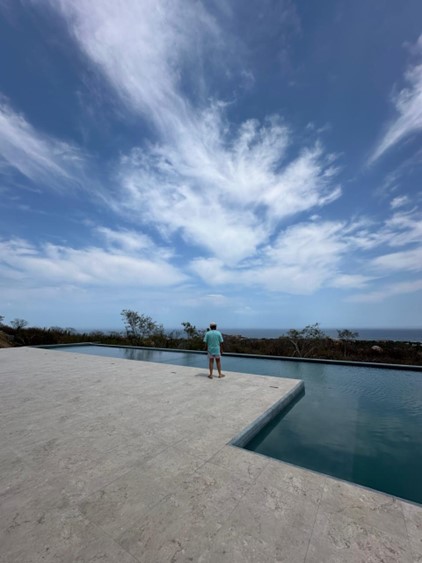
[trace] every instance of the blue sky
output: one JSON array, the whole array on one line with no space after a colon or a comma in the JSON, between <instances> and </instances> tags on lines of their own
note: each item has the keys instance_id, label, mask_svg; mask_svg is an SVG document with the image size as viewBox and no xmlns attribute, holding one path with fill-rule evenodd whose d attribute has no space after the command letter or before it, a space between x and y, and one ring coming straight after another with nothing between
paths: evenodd
<instances>
[{"instance_id":1,"label":"blue sky","mask_svg":"<svg viewBox=\"0 0 422 563\"><path fill-rule=\"evenodd\" d=\"M201 327L214 319L223 327L301 327L319 321L323 327L420 327L422 306L422 194L422 3L418 0L397 1L329 0L322 2L211 0L206 2L123 0L0 0L0 261L1 313L6 319L25 318L32 326L121 327L120 312L124 307L149 315L168 328L187 320Z\"/></svg>"}]
</instances>

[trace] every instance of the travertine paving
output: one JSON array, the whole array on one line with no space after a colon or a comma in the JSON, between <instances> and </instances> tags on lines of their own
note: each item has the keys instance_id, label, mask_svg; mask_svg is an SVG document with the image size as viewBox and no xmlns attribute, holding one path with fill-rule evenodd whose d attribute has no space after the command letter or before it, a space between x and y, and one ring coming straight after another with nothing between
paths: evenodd
<instances>
[{"instance_id":1,"label":"travertine paving","mask_svg":"<svg viewBox=\"0 0 422 563\"><path fill-rule=\"evenodd\" d=\"M227 445L231 439L299 384L294 380L229 373L225 380L207 380L204 356L204 370L47 350L22 348L0 350L0 561L4 563L73 562L248 562L326 563L333 562L422 562L422 507L415 505Z\"/></svg>"}]
</instances>

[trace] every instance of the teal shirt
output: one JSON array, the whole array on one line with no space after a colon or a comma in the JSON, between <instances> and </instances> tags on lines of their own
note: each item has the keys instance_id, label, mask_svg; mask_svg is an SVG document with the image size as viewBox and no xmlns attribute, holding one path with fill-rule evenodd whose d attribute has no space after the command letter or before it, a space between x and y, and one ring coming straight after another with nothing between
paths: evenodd
<instances>
[{"instance_id":1,"label":"teal shirt","mask_svg":"<svg viewBox=\"0 0 422 563\"><path fill-rule=\"evenodd\" d=\"M223 341L222 334L217 330L211 330L206 332L204 336L204 341L207 345L209 354L217 356L220 355L220 345Z\"/></svg>"}]
</instances>

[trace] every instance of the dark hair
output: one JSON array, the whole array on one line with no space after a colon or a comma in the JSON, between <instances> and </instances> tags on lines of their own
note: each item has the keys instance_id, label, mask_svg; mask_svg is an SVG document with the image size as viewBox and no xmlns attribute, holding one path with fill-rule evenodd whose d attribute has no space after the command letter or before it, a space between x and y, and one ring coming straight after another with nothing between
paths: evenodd
<instances>
[{"instance_id":1,"label":"dark hair","mask_svg":"<svg viewBox=\"0 0 422 563\"><path fill-rule=\"evenodd\" d=\"M211 323L210 326L211 329L215 329L217 328L217 324L215 323Z\"/></svg>"}]
</instances>

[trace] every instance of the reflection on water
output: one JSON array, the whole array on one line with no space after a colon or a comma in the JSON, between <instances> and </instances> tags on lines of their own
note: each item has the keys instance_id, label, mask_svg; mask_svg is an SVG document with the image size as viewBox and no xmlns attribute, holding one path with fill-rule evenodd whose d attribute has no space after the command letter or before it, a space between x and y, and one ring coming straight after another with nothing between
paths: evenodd
<instances>
[{"instance_id":1,"label":"reflection on water","mask_svg":"<svg viewBox=\"0 0 422 563\"><path fill-rule=\"evenodd\" d=\"M122 357L126 359L142 361L148 361L161 363L163 362L168 363L168 360L175 359L179 359L179 355L176 351L175 353L164 352L157 350L150 349L128 348L118 348L117 350L118 352L122 351L123 355L118 357Z\"/></svg>"},{"instance_id":2,"label":"reflection on water","mask_svg":"<svg viewBox=\"0 0 422 563\"><path fill-rule=\"evenodd\" d=\"M268 425L247 445L248 449L301 466L357 483L422 504L422 443L420 436L422 425L422 373L417 372L325 364L223 356L223 370L262 375L268 375L304 380L306 394L290 411L282 413ZM208 359L205 354L146 349L88 346L72 347L61 350L139 360L206 368Z\"/></svg>"}]
</instances>

